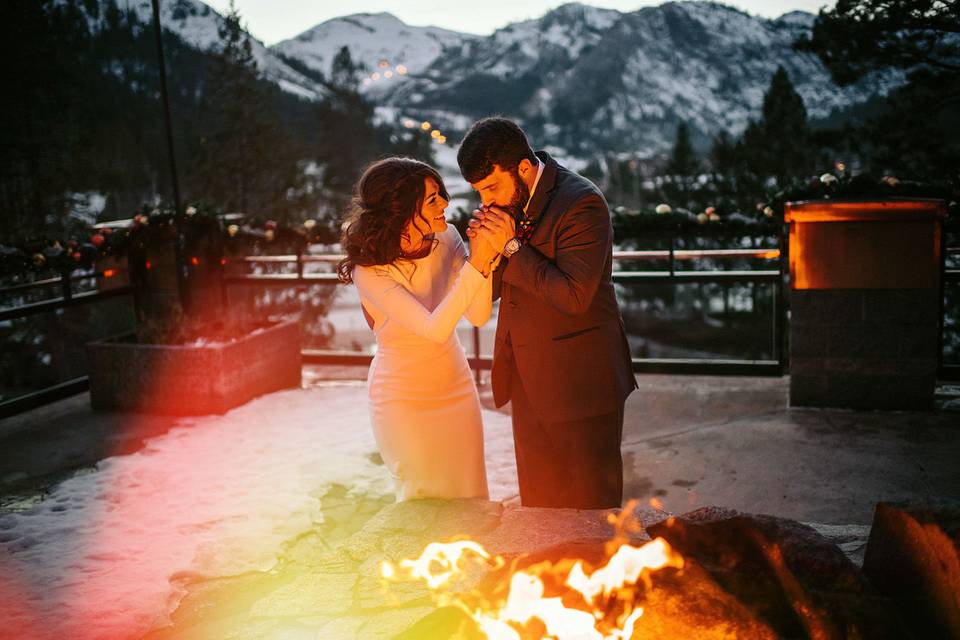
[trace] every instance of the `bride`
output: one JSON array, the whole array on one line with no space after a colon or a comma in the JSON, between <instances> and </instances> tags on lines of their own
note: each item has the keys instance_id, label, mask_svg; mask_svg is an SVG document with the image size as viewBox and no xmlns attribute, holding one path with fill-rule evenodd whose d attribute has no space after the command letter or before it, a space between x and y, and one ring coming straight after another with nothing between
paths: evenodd
<instances>
[{"instance_id":1,"label":"bride","mask_svg":"<svg viewBox=\"0 0 960 640\"><path fill-rule=\"evenodd\" d=\"M462 315L478 328L488 321L492 308L492 269L498 255L481 233L470 239L469 258L457 229L447 224L444 214L449 198L440 175L429 165L407 158L386 158L370 165L359 180L341 240L346 257L337 265L340 279L357 287L365 314L379 344L368 374L371 425L384 462L396 481L397 500L425 497L488 497L480 407L477 391L455 328Z\"/></svg>"}]
</instances>

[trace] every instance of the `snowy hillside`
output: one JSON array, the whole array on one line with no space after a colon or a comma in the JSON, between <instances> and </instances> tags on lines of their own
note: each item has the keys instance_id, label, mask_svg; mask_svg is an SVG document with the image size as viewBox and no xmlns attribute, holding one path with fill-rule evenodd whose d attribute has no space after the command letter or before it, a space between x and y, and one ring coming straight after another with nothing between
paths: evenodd
<instances>
[{"instance_id":1,"label":"snowy hillside","mask_svg":"<svg viewBox=\"0 0 960 640\"><path fill-rule=\"evenodd\" d=\"M814 16L797 10L770 21L715 2L673 2L626 13L571 3L557 8L536 19L511 24L484 38L433 27L411 27L389 13L357 14L328 20L269 48L254 39L254 54L265 76L286 91L315 101L324 95L319 75L328 75L333 58L344 45L365 69L362 90L393 120L429 121L455 139L473 119L498 112L518 119L539 140L578 155L604 150L650 156L669 149L678 122L688 123L694 143L702 147L721 130L739 135L751 119L758 119L764 93L777 66L784 66L813 119L886 93L903 82L903 73L891 71L846 88L836 87L815 55L794 51L792 42L812 27ZM206 50L217 44L220 15L199 0L176 0L162 3L163 24L193 46ZM120 6L133 11L144 21L152 20L150 0L118 0Z\"/></svg>"},{"instance_id":2,"label":"snowy hillside","mask_svg":"<svg viewBox=\"0 0 960 640\"><path fill-rule=\"evenodd\" d=\"M479 37L433 27L410 27L388 12L375 14L358 14L326 21L293 38L273 45L271 50L300 61L310 68L325 74L329 72L332 59L343 46L349 47L354 61L363 65L368 71L366 86L373 92L387 91L407 74L419 74L435 61L447 47L458 47Z\"/></svg>"},{"instance_id":3,"label":"snowy hillside","mask_svg":"<svg viewBox=\"0 0 960 640\"><path fill-rule=\"evenodd\" d=\"M498 112L521 118L531 130L567 148L604 148L652 154L669 148L677 122L687 121L696 140L724 130L740 134L751 118L758 118L763 95L777 66L784 66L813 117L826 117L832 110L860 102L900 84L903 76L893 73L842 89L833 84L825 68L814 55L793 51L792 42L812 25L814 16L795 11L774 21L756 17L723 5L706 2L680 2L624 13L571 4L555 9L539 19L511 25L482 40L465 43L434 62L421 76L399 85L385 98L390 104L405 106L409 115L444 123L444 114L453 113L475 117Z\"/></svg>"},{"instance_id":4,"label":"snowy hillside","mask_svg":"<svg viewBox=\"0 0 960 640\"><path fill-rule=\"evenodd\" d=\"M213 9L199 0L174 0L160 3L161 23L165 29L174 32L187 43L196 48L204 51L214 49L219 43L218 27L224 18ZM322 95L322 91L315 82L297 71L259 41L251 37L252 50L261 72L267 77L275 82L284 90L314 101ZM153 19L151 0L114 0L121 10L134 12L142 23L151 24Z\"/></svg>"}]
</instances>

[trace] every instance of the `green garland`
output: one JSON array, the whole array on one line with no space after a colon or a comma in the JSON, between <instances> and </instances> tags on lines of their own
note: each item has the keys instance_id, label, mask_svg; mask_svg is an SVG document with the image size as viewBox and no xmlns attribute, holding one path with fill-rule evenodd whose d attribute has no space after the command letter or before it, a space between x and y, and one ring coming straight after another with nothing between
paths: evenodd
<instances>
[{"instance_id":1,"label":"green garland","mask_svg":"<svg viewBox=\"0 0 960 640\"><path fill-rule=\"evenodd\" d=\"M920 182L901 180L891 175L886 175L879 178L872 174L866 173L853 176L842 171L839 176L832 173L825 173L818 177L795 180L782 189L772 194L769 199L778 216L782 219L785 202L824 199L852 200L928 198L941 199L948 203L948 222L956 222L960 197L960 182Z\"/></svg>"},{"instance_id":2,"label":"green garland","mask_svg":"<svg viewBox=\"0 0 960 640\"><path fill-rule=\"evenodd\" d=\"M125 226L102 223L93 227L86 236L69 238L32 238L16 245L0 244L0 279L30 280L42 275L70 273L78 269L88 271L94 268L97 262L109 258L121 258L172 242L177 238L173 208L145 205L139 209ZM258 217L249 217L233 222L205 207L188 206L183 217L183 231L188 246L197 239L217 232L223 237L223 250L233 256L255 247L259 251L271 244L285 250L303 250L308 244L336 242L336 234L326 225L309 219L296 226L281 225L272 220Z\"/></svg>"},{"instance_id":3,"label":"green garland","mask_svg":"<svg viewBox=\"0 0 960 640\"><path fill-rule=\"evenodd\" d=\"M673 236L752 235L778 236L782 229L785 202L820 199L940 198L948 203L947 230L960 230L960 183L923 183L900 180L892 176L875 177L869 174L855 175L824 173L818 177L796 179L784 188L768 192L752 212L729 211L725 202L696 212L663 203L640 211L615 206L612 215L615 237L626 239ZM124 256L176 240L174 213L171 207L143 205L124 228L98 224L83 238L32 239L17 245L0 245L0 278L28 279L43 274L71 272L78 269L91 270L100 259ZM223 254L232 256L275 247L278 252L305 251L307 244L337 242L338 232L331 225L309 220L290 227L262 217L247 217L235 221L202 205L186 207L183 229L188 246L198 238L214 233L221 233ZM454 220L456 226L465 225L470 216L463 216L464 220Z\"/></svg>"}]
</instances>

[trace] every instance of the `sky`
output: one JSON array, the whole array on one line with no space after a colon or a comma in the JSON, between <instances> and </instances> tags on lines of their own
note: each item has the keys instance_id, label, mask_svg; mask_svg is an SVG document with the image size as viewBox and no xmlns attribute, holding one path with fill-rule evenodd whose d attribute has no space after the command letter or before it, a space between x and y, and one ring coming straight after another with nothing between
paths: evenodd
<instances>
[{"instance_id":1,"label":"sky","mask_svg":"<svg viewBox=\"0 0 960 640\"><path fill-rule=\"evenodd\" d=\"M362 0L351 3L334 2L330 0L234 0L248 31L268 45L293 37L317 24L335 17L357 13L390 12L411 26L436 26L463 32L486 35L510 23L541 16L549 10L566 3L558 0L492 0L464 2L460 0ZM802 10L815 13L823 6L832 6L835 0L730 0L724 3L755 15L772 18L793 10ZM581 3L626 12L637 10L642 7L662 4L661 0L601 0ZM230 0L203 0L222 14L227 11Z\"/></svg>"}]
</instances>

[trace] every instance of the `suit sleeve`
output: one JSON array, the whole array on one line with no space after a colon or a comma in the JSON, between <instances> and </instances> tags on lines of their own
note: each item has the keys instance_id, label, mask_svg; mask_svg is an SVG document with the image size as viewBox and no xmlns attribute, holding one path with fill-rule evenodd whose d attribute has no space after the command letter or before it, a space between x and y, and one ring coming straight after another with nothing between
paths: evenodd
<instances>
[{"instance_id":1,"label":"suit sleeve","mask_svg":"<svg viewBox=\"0 0 960 640\"><path fill-rule=\"evenodd\" d=\"M403 285L379 268L359 267L354 270L353 278L362 298L379 308L388 319L421 336L435 342L441 343L448 339L454 330L459 319L488 281L470 263L463 263L452 286L444 298L431 313Z\"/></svg>"},{"instance_id":2,"label":"suit sleeve","mask_svg":"<svg viewBox=\"0 0 960 640\"><path fill-rule=\"evenodd\" d=\"M589 308L598 287L612 240L612 231L608 209L602 197L596 194L592 194L573 204L559 222L555 260L550 260L530 245L525 245L511 257L502 274L502 281L520 289L562 312L571 315L583 313Z\"/></svg>"}]
</instances>

